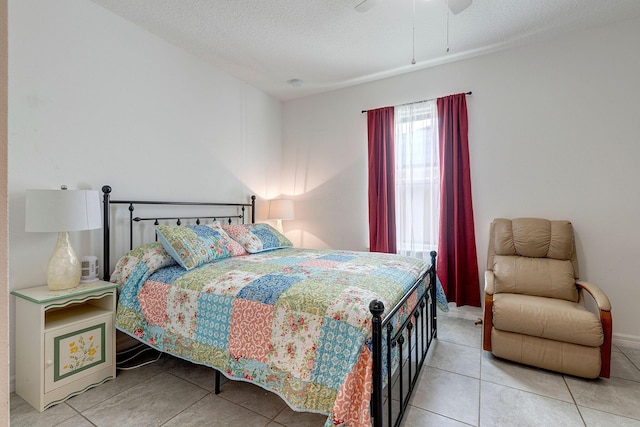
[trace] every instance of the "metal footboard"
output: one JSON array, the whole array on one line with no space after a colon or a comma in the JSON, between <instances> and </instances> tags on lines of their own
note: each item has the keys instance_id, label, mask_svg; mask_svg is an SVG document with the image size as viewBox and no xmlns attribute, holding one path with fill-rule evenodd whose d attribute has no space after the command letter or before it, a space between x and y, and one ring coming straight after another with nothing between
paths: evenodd
<instances>
[{"instance_id":1,"label":"metal footboard","mask_svg":"<svg viewBox=\"0 0 640 427\"><path fill-rule=\"evenodd\" d=\"M428 278L428 287L396 332L391 322L403 305L425 277L421 277L410 292L382 319L384 308L383 302L375 300L370 303L370 310L372 314L372 338L373 384L371 407L374 427L391 426L398 426L404 415L428 351L433 340L437 335L436 302L436 275L435 271L436 251L431 251L431 266L425 274ZM386 364L388 368L388 378L385 395L383 385L383 368ZM394 375L392 368L393 352L397 352L398 366Z\"/></svg>"}]
</instances>

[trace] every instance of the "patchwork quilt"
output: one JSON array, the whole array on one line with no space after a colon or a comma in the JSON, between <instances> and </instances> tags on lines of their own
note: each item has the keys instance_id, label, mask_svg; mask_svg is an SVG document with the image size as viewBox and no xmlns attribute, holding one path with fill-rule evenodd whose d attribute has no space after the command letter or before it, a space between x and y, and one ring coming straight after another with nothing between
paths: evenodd
<instances>
[{"instance_id":1,"label":"patchwork quilt","mask_svg":"<svg viewBox=\"0 0 640 427\"><path fill-rule=\"evenodd\" d=\"M370 340L371 336L371 316L368 306L372 299L381 299L387 311L394 307L429 266L419 259L389 254L288 248L215 260L188 271L174 262L158 244L151 244L131 252L121 259L111 280L122 284L116 318L116 328L164 352L215 368L231 379L250 381L278 394L295 410L328 414L327 425L370 426L369 402L372 388ZM394 323L397 327L426 288L424 281L414 293ZM439 288L441 309L446 307L444 296Z\"/></svg>"}]
</instances>

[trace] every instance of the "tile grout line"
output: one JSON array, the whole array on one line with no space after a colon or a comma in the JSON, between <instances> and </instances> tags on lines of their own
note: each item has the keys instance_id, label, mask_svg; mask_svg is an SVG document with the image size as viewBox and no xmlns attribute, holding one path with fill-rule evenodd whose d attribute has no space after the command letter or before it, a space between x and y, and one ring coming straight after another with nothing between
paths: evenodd
<instances>
[{"instance_id":1,"label":"tile grout line","mask_svg":"<svg viewBox=\"0 0 640 427\"><path fill-rule=\"evenodd\" d=\"M621 354L630 362L632 366L636 368L636 370L640 371L640 367L636 366L636 365L629 357L624 351L620 351ZM630 381L634 381L636 380L632 380ZM620 377L615 377L618 378ZM640 382L639 380L638 382Z\"/></svg>"},{"instance_id":2,"label":"tile grout line","mask_svg":"<svg viewBox=\"0 0 640 427\"><path fill-rule=\"evenodd\" d=\"M96 425L75 408L70 405L66 402L62 402L64 404L70 408L75 412L75 414L68 418L56 424L55 425L54 427L62 424L67 422L73 418L77 415L78 415L88 422L90 424L93 426L97 426Z\"/></svg>"},{"instance_id":3,"label":"tile grout line","mask_svg":"<svg viewBox=\"0 0 640 427\"><path fill-rule=\"evenodd\" d=\"M205 394L202 398L197 400L190 405L186 407L182 410L173 416L163 422L159 425L159 427L165 425L186 411L201 401L208 396L212 392L208 392L210 393Z\"/></svg>"},{"instance_id":4,"label":"tile grout line","mask_svg":"<svg viewBox=\"0 0 640 427\"><path fill-rule=\"evenodd\" d=\"M583 425L586 426L586 422L578 404L568 383L565 375L561 375L562 377L563 382L567 388L567 390L568 390L574 405L575 406L579 416L582 421Z\"/></svg>"}]
</instances>

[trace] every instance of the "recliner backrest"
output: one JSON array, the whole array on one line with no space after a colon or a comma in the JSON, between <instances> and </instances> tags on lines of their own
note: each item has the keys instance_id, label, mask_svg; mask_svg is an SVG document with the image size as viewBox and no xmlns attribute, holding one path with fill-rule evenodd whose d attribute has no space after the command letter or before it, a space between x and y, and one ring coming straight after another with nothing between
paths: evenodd
<instances>
[{"instance_id":1,"label":"recliner backrest","mask_svg":"<svg viewBox=\"0 0 640 427\"><path fill-rule=\"evenodd\" d=\"M487 268L494 272L495 293L516 293L578 301L578 294L574 281L578 276L578 270L573 229L570 221L552 221L536 218L518 218L513 220L498 218L491 225Z\"/></svg>"}]
</instances>

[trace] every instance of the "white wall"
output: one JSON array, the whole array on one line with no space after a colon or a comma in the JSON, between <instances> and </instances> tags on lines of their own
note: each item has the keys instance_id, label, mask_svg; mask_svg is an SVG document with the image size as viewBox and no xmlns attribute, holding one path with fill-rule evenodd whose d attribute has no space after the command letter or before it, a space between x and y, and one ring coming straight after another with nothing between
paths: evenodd
<instances>
[{"instance_id":1,"label":"white wall","mask_svg":"<svg viewBox=\"0 0 640 427\"><path fill-rule=\"evenodd\" d=\"M283 192L296 197L296 220L285 225L285 229L296 244L315 247L337 247L360 250L368 246L366 117L360 110L409 102L472 90L474 94L468 98L470 154L477 246L481 275L485 269L488 227L494 217L538 216L555 219L570 219L575 226L582 278L599 284L609 296L613 305L614 342L640 345L640 288L636 266L640 256L640 192L637 187L640 182L640 106L640 48L640 21L634 20L572 35L542 44L514 49L419 71L406 75L285 103L283 109Z\"/></svg>"},{"instance_id":2,"label":"white wall","mask_svg":"<svg viewBox=\"0 0 640 427\"><path fill-rule=\"evenodd\" d=\"M7 172L7 110L8 85L7 72L8 65L7 54L8 46L7 21L7 0L0 0L0 129L5 129L0 135L0 200L2 200L0 215L0 258L0 290L0 307L8 307L9 296L6 287L8 276L8 211L6 202L7 198L7 183L8 179ZM8 310L5 309L0 317L0 366L3 366L0 370L0 425L9 425L9 419L9 326L9 319Z\"/></svg>"},{"instance_id":3,"label":"white wall","mask_svg":"<svg viewBox=\"0 0 640 427\"><path fill-rule=\"evenodd\" d=\"M24 232L24 193L28 188L57 188L62 184L75 188L100 189L104 183L113 186L113 198L205 200L245 202L251 193L263 198L279 195L281 151L281 105L279 101L225 74L94 4L83 0L9 0L9 223L10 269L9 286L12 290L44 284L46 264L55 244L55 234ZM72 234L72 243L79 255L101 254L101 230ZM14 319L12 297L11 330Z\"/></svg>"}]
</instances>

